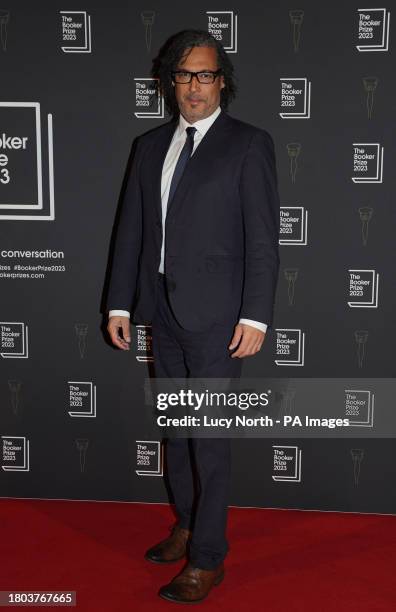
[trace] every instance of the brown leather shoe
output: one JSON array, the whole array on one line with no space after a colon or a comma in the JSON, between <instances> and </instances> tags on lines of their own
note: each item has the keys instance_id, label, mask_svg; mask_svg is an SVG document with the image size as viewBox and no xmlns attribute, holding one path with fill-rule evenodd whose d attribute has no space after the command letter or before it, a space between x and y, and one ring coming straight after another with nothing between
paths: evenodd
<instances>
[{"instance_id":1,"label":"brown leather shoe","mask_svg":"<svg viewBox=\"0 0 396 612\"><path fill-rule=\"evenodd\" d=\"M205 599L212 587L220 584L224 577L224 564L222 563L214 570L206 570L195 567L188 563L181 573L176 576L170 583L161 587L158 593L161 597L170 601L182 603L197 603Z\"/></svg>"},{"instance_id":2,"label":"brown leather shoe","mask_svg":"<svg viewBox=\"0 0 396 612\"><path fill-rule=\"evenodd\" d=\"M191 531L175 525L170 529L172 530L171 535L146 551L145 558L150 561L157 563L169 563L177 561L181 559L186 555L187 543L191 535Z\"/></svg>"}]
</instances>

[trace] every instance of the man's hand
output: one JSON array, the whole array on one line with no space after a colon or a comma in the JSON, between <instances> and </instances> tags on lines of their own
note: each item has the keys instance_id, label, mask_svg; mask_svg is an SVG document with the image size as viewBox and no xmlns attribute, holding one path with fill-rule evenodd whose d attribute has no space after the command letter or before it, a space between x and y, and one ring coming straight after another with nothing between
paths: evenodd
<instances>
[{"instance_id":1,"label":"man's hand","mask_svg":"<svg viewBox=\"0 0 396 612\"><path fill-rule=\"evenodd\" d=\"M129 350L130 348L131 337L130 336L130 320L128 317L120 316L112 316L109 320L107 328L113 344L119 348L123 350ZM122 338L119 334L120 329L122 330Z\"/></svg>"},{"instance_id":2,"label":"man's hand","mask_svg":"<svg viewBox=\"0 0 396 612\"><path fill-rule=\"evenodd\" d=\"M266 334L260 330L250 325L238 323L235 327L232 340L228 348L231 350L239 345L238 349L230 356L233 358L241 358L254 355L261 349Z\"/></svg>"}]
</instances>

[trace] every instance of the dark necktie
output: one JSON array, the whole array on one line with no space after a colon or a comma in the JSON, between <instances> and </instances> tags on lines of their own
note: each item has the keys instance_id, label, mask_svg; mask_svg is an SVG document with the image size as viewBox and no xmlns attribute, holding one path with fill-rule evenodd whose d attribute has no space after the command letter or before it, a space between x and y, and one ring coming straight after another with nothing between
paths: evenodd
<instances>
[{"instance_id":1,"label":"dark necktie","mask_svg":"<svg viewBox=\"0 0 396 612\"><path fill-rule=\"evenodd\" d=\"M175 168L172 178L170 188L168 199L168 205L170 203L185 169L185 167L191 155L193 149L194 141L194 135L196 131L196 127L186 127L187 136L186 141L182 149L177 162Z\"/></svg>"}]
</instances>

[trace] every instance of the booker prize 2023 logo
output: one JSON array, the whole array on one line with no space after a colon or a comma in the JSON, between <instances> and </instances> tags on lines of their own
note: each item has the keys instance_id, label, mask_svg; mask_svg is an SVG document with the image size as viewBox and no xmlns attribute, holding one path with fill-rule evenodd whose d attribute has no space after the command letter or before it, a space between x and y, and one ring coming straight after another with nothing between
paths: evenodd
<instances>
[{"instance_id":1,"label":"booker prize 2023 logo","mask_svg":"<svg viewBox=\"0 0 396 612\"><path fill-rule=\"evenodd\" d=\"M96 386L92 382L70 381L68 383L68 405L70 409L67 413L72 417L96 418Z\"/></svg>"},{"instance_id":2,"label":"booker prize 2023 logo","mask_svg":"<svg viewBox=\"0 0 396 612\"><path fill-rule=\"evenodd\" d=\"M369 390L345 389L345 415L349 420L350 426L357 427L367 427L372 428L374 424L374 393Z\"/></svg>"},{"instance_id":3,"label":"booker prize 2023 logo","mask_svg":"<svg viewBox=\"0 0 396 612\"><path fill-rule=\"evenodd\" d=\"M232 11L207 11L206 13L208 22L207 23L207 27L208 33L212 35L217 40L220 42L227 53L237 53L238 44L237 35L237 31L238 19L236 14Z\"/></svg>"},{"instance_id":4,"label":"booker prize 2023 logo","mask_svg":"<svg viewBox=\"0 0 396 612\"><path fill-rule=\"evenodd\" d=\"M280 206L280 233L279 244L286 246L303 246L307 245L308 211L302 206Z\"/></svg>"},{"instance_id":5,"label":"booker prize 2023 logo","mask_svg":"<svg viewBox=\"0 0 396 612\"><path fill-rule=\"evenodd\" d=\"M91 37L91 18L86 11L60 11L61 25L61 48L64 53L91 53L92 44Z\"/></svg>"},{"instance_id":6,"label":"booker prize 2023 logo","mask_svg":"<svg viewBox=\"0 0 396 612\"><path fill-rule=\"evenodd\" d=\"M149 325L136 325L136 361L145 363L149 362L153 362L152 343L152 327Z\"/></svg>"},{"instance_id":7,"label":"booker prize 2023 logo","mask_svg":"<svg viewBox=\"0 0 396 612\"><path fill-rule=\"evenodd\" d=\"M144 441L138 440L136 443L136 466L135 471L138 476L163 476L163 447L160 441Z\"/></svg>"},{"instance_id":8,"label":"booker prize 2023 logo","mask_svg":"<svg viewBox=\"0 0 396 612\"><path fill-rule=\"evenodd\" d=\"M164 118L164 100L163 96L160 92L160 83L158 78L144 77L136 77L134 80L134 95L135 105L134 116L139 119Z\"/></svg>"},{"instance_id":9,"label":"booker prize 2023 logo","mask_svg":"<svg viewBox=\"0 0 396 612\"><path fill-rule=\"evenodd\" d=\"M306 77L290 78L283 77L280 79L281 85L281 100L280 104L281 110L279 114L282 119L310 119L311 99L311 83Z\"/></svg>"},{"instance_id":10,"label":"booker prize 2023 logo","mask_svg":"<svg viewBox=\"0 0 396 612\"><path fill-rule=\"evenodd\" d=\"M279 366L304 366L305 342L305 333L300 329L294 329L278 328L275 330L276 334L276 355L275 364Z\"/></svg>"},{"instance_id":11,"label":"booker prize 2023 logo","mask_svg":"<svg viewBox=\"0 0 396 612\"><path fill-rule=\"evenodd\" d=\"M355 183L383 183L383 170L384 148L378 143L353 143L353 172L352 181Z\"/></svg>"},{"instance_id":12,"label":"booker prize 2023 logo","mask_svg":"<svg viewBox=\"0 0 396 612\"><path fill-rule=\"evenodd\" d=\"M0 135L0 220L51 220L55 219L54 186L53 127L51 114L47 114L47 139L42 139L40 102L0 102L0 123L2 127ZM43 183L43 169L44 163L48 168L48 185L46 189Z\"/></svg>"},{"instance_id":13,"label":"booker prize 2023 logo","mask_svg":"<svg viewBox=\"0 0 396 612\"><path fill-rule=\"evenodd\" d=\"M360 52L377 52L388 51L389 47L389 35L390 13L386 8L365 8L357 10L358 23L357 26L357 42L356 49Z\"/></svg>"},{"instance_id":14,"label":"booker prize 2023 logo","mask_svg":"<svg viewBox=\"0 0 396 612\"><path fill-rule=\"evenodd\" d=\"M0 356L3 358L29 358L28 341L28 326L23 322L0 322Z\"/></svg>"},{"instance_id":15,"label":"booker prize 2023 logo","mask_svg":"<svg viewBox=\"0 0 396 612\"><path fill-rule=\"evenodd\" d=\"M349 273L348 304L351 308L378 308L378 302L379 274L374 270L361 270L351 269L347 272Z\"/></svg>"},{"instance_id":16,"label":"booker prize 2023 logo","mask_svg":"<svg viewBox=\"0 0 396 612\"><path fill-rule=\"evenodd\" d=\"M280 482L301 482L301 457L302 451L296 446L281 446L275 445L273 448L273 471L272 480Z\"/></svg>"},{"instance_id":17,"label":"booker prize 2023 logo","mask_svg":"<svg viewBox=\"0 0 396 612\"><path fill-rule=\"evenodd\" d=\"M29 440L24 436L9 436L5 435L1 436L2 442L2 467L3 471L30 471Z\"/></svg>"}]
</instances>

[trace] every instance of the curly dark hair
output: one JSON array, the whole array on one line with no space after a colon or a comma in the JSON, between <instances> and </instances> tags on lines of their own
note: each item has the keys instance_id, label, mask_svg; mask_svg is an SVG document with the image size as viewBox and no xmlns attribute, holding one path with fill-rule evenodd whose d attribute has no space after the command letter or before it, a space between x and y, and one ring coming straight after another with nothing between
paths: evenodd
<instances>
[{"instance_id":1,"label":"curly dark hair","mask_svg":"<svg viewBox=\"0 0 396 612\"><path fill-rule=\"evenodd\" d=\"M151 73L152 77L159 79L159 90L163 95L166 108L169 114L175 118L179 117L179 110L172 82L171 72L177 68L179 62L184 55L186 50L193 47L211 47L216 48L218 66L224 78L225 87L221 88L220 99L220 105L223 110L227 110L230 103L235 97L237 89L234 74L234 68L229 58L222 45L210 34L206 30L189 29L183 30L169 37L160 49L158 55L154 58Z\"/></svg>"}]
</instances>

